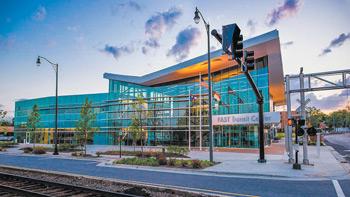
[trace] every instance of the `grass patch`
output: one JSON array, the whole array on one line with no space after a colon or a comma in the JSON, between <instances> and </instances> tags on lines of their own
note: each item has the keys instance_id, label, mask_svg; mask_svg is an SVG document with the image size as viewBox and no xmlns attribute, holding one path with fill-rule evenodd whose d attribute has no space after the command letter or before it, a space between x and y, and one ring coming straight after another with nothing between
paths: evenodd
<instances>
[{"instance_id":1,"label":"grass patch","mask_svg":"<svg viewBox=\"0 0 350 197\"><path fill-rule=\"evenodd\" d=\"M117 160L112 163L117 164L122 164L133 165L150 166L159 166L159 163L157 159L152 157L146 158L142 158L134 157L132 158L124 158L120 160Z\"/></svg>"},{"instance_id":2,"label":"grass patch","mask_svg":"<svg viewBox=\"0 0 350 197\"><path fill-rule=\"evenodd\" d=\"M160 157L156 158L152 157L148 158L142 158L134 157L132 158L124 158L120 160L116 160L112 163L115 164L123 164L130 165L151 166L163 166L179 168L200 169L206 168L215 165L216 163L211 162L207 160L188 160L178 159L170 158L172 159L167 159L164 157Z\"/></svg>"}]
</instances>

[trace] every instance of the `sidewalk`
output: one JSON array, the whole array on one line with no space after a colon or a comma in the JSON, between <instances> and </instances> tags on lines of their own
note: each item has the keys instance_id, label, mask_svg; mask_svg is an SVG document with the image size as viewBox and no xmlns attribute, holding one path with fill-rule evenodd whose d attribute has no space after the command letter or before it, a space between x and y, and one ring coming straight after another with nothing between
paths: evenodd
<instances>
[{"instance_id":1,"label":"sidewalk","mask_svg":"<svg viewBox=\"0 0 350 197\"><path fill-rule=\"evenodd\" d=\"M336 159L336 157L332 154L337 154L330 146L322 146L319 159L317 156L317 150L315 146L308 146L309 158L310 165L302 165L302 170L296 170L292 169L292 164L289 164L287 154L279 155L266 155L267 163L258 163L257 160L259 156L258 154L237 153L215 153L214 160L222 163L205 169L202 171L224 174L235 174L258 175L295 178L301 178L342 179L350 179L350 169L348 163L342 163ZM195 152L191 152L191 158L202 159L208 159L208 155ZM303 160L302 147L299 153L299 162Z\"/></svg>"}]
</instances>

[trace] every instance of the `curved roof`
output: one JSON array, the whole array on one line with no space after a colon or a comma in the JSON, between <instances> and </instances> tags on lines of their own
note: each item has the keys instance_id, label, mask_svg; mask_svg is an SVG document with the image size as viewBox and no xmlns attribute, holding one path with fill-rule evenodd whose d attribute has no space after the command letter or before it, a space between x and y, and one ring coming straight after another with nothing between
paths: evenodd
<instances>
[{"instance_id":1,"label":"curved roof","mask_svg":"<svg viewBox=\"0 0 350 197\"><path fill-rule=\"evenodd\" d=\"M279 34L277 30L273 30L264 34L248 39L243 42L244 48L249 48L249 50L254 50L255 54L255 58L266 56L268 56L269 76L270 90L270 94L275 104L285 104L284 89L284 85L282 61L280 49ZM195 58L185 61L158 71L141 76L122 75L120 74L104 73L104 78L111 80L121 81L131 83L147 86L154 86L195 76L198 76L199 73L203 74L207 74L207 54L204 54ZM229 56L225 54L222 49L221 49L211 52L211 72L215 72L236 65L236 62L231 60Z\"/></svg>"},{"instance_id":2,"label":"curved roof","mask_svg":"<svg viewBox=\"0 0 350 197\"><path fill-rule=\"evenodd\" d=\"M142 76L137 76L117 74L108 73L104 73L103 77L110 80L114 80L121 81L138 84L143 85L147 85L146 82L150 81L163 76L172 73L181 69L189 67L199 63L206 62L207 60L207 54L205 54L195 58L185 61L158 71L153 72ZM260 35L256 37L245 40L243 44L245 48L247 48L278 38L278 30L274 30L261 35ZM211 52L211 59L214 59L219 57L226 56L227 55L223 55L223 51L224 50L221 49ZM155 85L157 84L153 84L151 85Z\"/></svg>"}]
</instances>

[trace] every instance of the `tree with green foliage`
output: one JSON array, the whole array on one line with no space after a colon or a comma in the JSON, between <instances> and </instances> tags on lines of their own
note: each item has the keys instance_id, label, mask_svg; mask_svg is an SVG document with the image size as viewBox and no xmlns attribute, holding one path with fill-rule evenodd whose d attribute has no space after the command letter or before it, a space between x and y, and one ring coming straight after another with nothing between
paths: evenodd
<instances>
[{"instance_id":1,"label":"tree with green foliage","mask_svg":"<svg viewBox=\"0 0 350 197\"><path fill-rule=\"evenodd\" d=\"M1 121L6 115L7 113L8 112L2 109L1 108L4 106L0 104L0 119Z\"/></svg>"},{"instance_id":2,"label":"tree with green foliage","mask_svg":"<svg viewBox=\"0 0 350 197\"><path fill-rule=\"evenodd\" d=\"M36 139L36 130L38 126L39 120L40 122L40 117L39 108L37 104L36 104L34 105L33 106L32 111L29 116L28 118L27 125L27 129L32 133L33 139L33 147L35 147Z\"/></svg>"},{"instance_id":3,"label":"tree with green foliage","mask_svg":"<svg viewBox=\"0 0 350 197\"><path fill-rule=\"evenodd\" d=\"M131 124L128 129L129 133L131 134L132 142L134 148L134 152L135 152L136 144L137 141L140 140L141 136L140 138L140 128L139 130L140 123L139 118L135 115L134 114L131 118Z\"/></svg>"},{"instance_id":4,"label":"tree with green foliage","mask_svg":"<svg viewBox=\"0 0 350 197\"><path fill-rule=\"evenodd\" d=\"M350 127L350 111L349 111L345 109L341 109L343 110L338 110L331 113L329 115L326 121L327 126L330 127L334 128L339 127Z\"/></svg>"},{"instance_id":5,"label":"tree with green foliage","mask_svg":"<svg viewBox=\"0 0 350 197\"><path fill-rule=\"evenodd\" d=\"M327 114L324 113L319 109L315 107L308 107L307 106L306 111L308 115L308 120L311 124L313 126L317 128L318 126L319 128L320 123L326 121L327 117L328 118Z\"/></svg>"},{"instance_id":6,"label":"tree with green foliage","mask_svg":"<svg viewBox=\"0 0 350 197\"><path fill-rule=\"evenodd\" d=\"M0 126L7 126L3 124L5 123L3 122L5 122L4 119L7 113L8 112L2 109L3 105L0 104Z\"/></svg>"},{"instance_id":7,"label":"tree with green foliage","mask_svg":"<svg viewBox=\"0 0 350 197\"><path fill-rule=\"evenodd\" d=\"M136 142L138 139L139 138L141 142L141 153L143 156L143 148L144 144L145 132L143 129L144 119L147 119L148 115L146 108L147 108L146 105L147 104L142 95L138 95L136 98L135 102L132 103L132 106L134 113L131 119L132 121L130 126L129 129L131 131L133 139L134 149L135 151Z\"/></svg>"},{"instance_id":8,"label":"tree with green foliage","mask_svg":"<svg viewBox=\"0 0 350 197\"><path fill-rule=\"evenodd\" d=\"M92 102L88 100L88 98L87 97L81 109L79 122L78 120L76 128L76 133L77 141L81 148L84 148L84 155L86 155L86 147L88 140L92 140L92 135L96 128L92 126L92 124L96 119L96 114L93 112L92 107Z\"/></svg>"}]
</instances>

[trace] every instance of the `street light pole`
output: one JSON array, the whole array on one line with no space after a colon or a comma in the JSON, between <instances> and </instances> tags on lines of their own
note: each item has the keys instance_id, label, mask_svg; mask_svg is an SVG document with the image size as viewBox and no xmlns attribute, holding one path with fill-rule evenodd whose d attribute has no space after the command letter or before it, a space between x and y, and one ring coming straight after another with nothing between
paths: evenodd
<instances>
[{"instance_id":1,"label":"street light pole","mask_svg":"<svg viewBox=\"0 0 350 197\"><path fill-rule=\"evenodd\" d=\"M54 70L56 74L56 83L55 100L55 125L54 142L54 151L53 155L57 155L59 154L58 151L57 143L58 133L58 64L53 63L46 58L41 56L38 56L37 61L37 66L40 66L41 62L40 59L44 59L45 60L52 65Z\"/></svg>"},{"instance_id":2,"label":"street light pole","mask_svg":"<svg viewBox=\"0 0 350 197\"><path fill-rule=\"evenodd\" d=\"M210 37L209 33L210 27L209 23L206 22L202 14L198 9L196 6L196 8L194 20L197 25L202 17L203 22L204 22L207 34L208 54L208 76L209 102L208 118L209 130L209 157L211 162L213 162L213 134L212 115L212 93L211 74L210 54Z\"/></svg>"}]
</instances>

